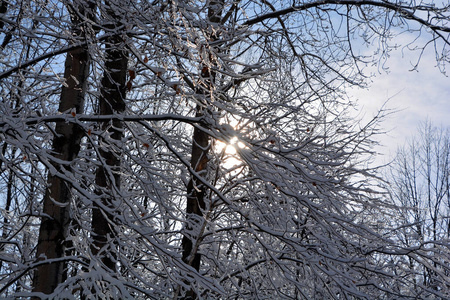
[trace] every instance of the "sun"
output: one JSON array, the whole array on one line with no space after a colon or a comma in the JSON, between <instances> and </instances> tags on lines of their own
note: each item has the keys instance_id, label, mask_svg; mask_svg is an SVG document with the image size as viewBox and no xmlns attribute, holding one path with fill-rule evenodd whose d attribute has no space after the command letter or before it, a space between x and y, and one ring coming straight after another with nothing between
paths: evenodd
<instances>
[{"instance_id":1,"label":"sun","mask_svg":"<svg viewBox=\"0 0 450 300\"><path fill-rule=\"evenodd\" d=\"M221 164L227 169L231 169L237 166L242 164L242 160L240 158L237 149L238 148L240 149L245 148L244 142L243 144L237 137L232 137L229 143L225 143L221 141L216 141L215 150L216 148L216 153L219 153L221 158Z\"/></svg>"}]
</instances>

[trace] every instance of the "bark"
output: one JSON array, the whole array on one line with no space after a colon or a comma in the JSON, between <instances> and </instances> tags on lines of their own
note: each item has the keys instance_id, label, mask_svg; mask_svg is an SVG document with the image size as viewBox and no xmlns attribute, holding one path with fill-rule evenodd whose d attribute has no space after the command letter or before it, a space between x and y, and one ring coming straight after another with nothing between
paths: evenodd
<instances>
[{"instance_id":1,"label":"bark","mask_svg":"<svg viewBox=\"0 0 450 300\"><path fill-rule=\"evenodd\" d=\"M201 255L198 251L198 243L201 239L200 232L198 224L203 218L203 212L206 206L205 201L206 187L196 178L192 177L187 187L186 220L185 230L194 234L184 234L182 241L182 260L189 265L193 267L196 271L200 271L201 259ZM191 167L201 176L205 177L207 174L208 158L208 154L210 150L210 139L208 134L196 127L193 133L191 156ZM201 77L203 77L203 87L196 92L203 97L207 98L213 90L216 74L208 69L211 69L205 64L200 69L202 70ZM208 20L213 23L219 23L221 18L223 1L212 1L209 3L208 16ZM180 298L185 299L196 299L197 295L193 289L190 289ZM197 108L196 117L201 117L204 113L204 109L200 104ZM215 41L218 37L212 32L209 39ZM211 56L208 61L213 61Z\"/></svg>"},{"instance_id":2,"label":"bark","mask_svg":"<svg viewBox=\"0 0 450 300\"><path fill-rule=\"evenodd\" d=\"M101 197L100 203L94 203L92 219L92 225L93 243L91 249L92 253L101 259L102 263L111 270L115 270L115 261L114 250L110 248L109 239L114 236L114 229L112 225L114 208L113 201L117 192L120 188L120 176L118 173L120 166L120 156L119 151L114 151L115 146L110 143L120 143L122 136L122 122L116 119L102 125L102 129L108 133L110 141L105 141L106 145L110 144L109 148L104 148L100 149L100 154L104 164L97 169L96 176L96 184L98 188L98 193ZM127 72L128 55L123 46L123 41L119 36L109 38L106 42L106 58L103 78L101 84L101 94L99 100L99 115L121 114L125 109L126 80Z\"/></svg>"},{"instance_id":3,"label":"bark","mask_svg":"<svg viewBox=\"0 0 450 300\"><path fill-rule=\"evenodd\" d=\"M0 14L6 14L7 10L7 6L8 4L6 0L0 0ZM3 22L0 18L0 29L3 29L4 25L4 20Z\"/></svg>"},{"instance_id":4,"label":"bark","mask_svg":"<svg viewBox=\"0 0 450 300\"><path fill-rule=\"evenodd\" d=\"M43 201L43 213L39 233L36 257L39 260L59 258L64 257L66 248L66 240L70 219L69 215L70 205L70 184L55 176L48 175L48 186ZM64 76L66 84L62 89L60 99L59 112L66 112L70 110L76 113L83 113L84 101L87 79L89 72L89 53L84 47L69 51L66 58ZM56 135L53 139L52 150L56 158L66 161L72 161L79 154L82 130L72 123L58 122L55 131ZM40 265L35 271L33 282L33 292L40 292L49 295L64 280L66 265L63 261ZM70 172L70 164L63 166L54 163L56 169L66 168ZM74 22L75 31L80 37L83 33ZM84 14L84 9L80 7L80 12Z\"/></svg>"},{"instance_id":5,"label":"bark","mask_svg":"<svg viewBox=\"0 0 450 300\"><path fill-rule=\"evenodd\" d=\"M193 135L192 153L191 162L191 167L201 175L205 175L208 161L208 154L210 146L209 143L209 136L195 127ZM205 189L204 185L194 178L191 178L187 188L187 197L186 212L189 222L199 222L194 218L189 217L192 215L202 216L202 212L205 208ZM185 235L182 240L182 247L183 251L182 255L183 261L194 267L197 271L199 270L201 257L199 253L193 253L193 242L191 237ZM192 226L188 224L186 226L188 230L193 230ZM201 112L197 112L197 116L201 116Z\"/></svg>"}]
</instances>

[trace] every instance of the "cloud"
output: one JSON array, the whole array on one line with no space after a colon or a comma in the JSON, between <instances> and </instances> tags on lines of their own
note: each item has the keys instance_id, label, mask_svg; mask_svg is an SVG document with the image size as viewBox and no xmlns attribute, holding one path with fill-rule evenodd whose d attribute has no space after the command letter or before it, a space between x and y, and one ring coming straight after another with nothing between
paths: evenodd
<instances>
[{"instance_id":1,"label":"cloud","mask_svg":"<svg viewBox=\"0 0 450 300\"><path fill-rule=\"evenodd\" d=\"M385 146L376 149L386 155L383 160L376 160L381 163L388 160L390 156L394 155L397 147L402 145L409 136L414 135L418 124L428 119L436 125L450 126L450 78L441 73L436 66L436 58L433 51L426 51L422 57L417 71L411 71L418 57L418 53L400 49L392 52L386 64L389 69L388 73L375 66L366 69L366 73L371 72L377 74L367 90L351 89L348 94L358 100L360 109L366 120L373 116L388 99L387 108L400 110L389 117L383 124L383 129L388 130L389 134L380 138L380 142Z\"/></svg>"}]
</instances>

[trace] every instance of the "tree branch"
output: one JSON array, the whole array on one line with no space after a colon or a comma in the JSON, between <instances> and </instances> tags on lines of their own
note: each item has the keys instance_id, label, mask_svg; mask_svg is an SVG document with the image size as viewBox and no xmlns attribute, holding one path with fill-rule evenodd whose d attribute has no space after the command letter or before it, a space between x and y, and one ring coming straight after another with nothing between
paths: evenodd
<instances>
[{"instance_id":1,"label":"tree branch","mask_svg":"<svg viewBox=\"0 0 450 300\"><path fill-rule=\"evenodd\" d=\"M144 121L161 121L170 120L183 122L188 123L202 123L205 119L202 117L189 117L173 114L154 115L150 114L142 115L88 115L82 114L74 116L70 114L63 114L59 115L54 115L42 117L32 117L25 119L23 123L27 125L33 125L41 123L63 122L76 123L80 121L100 122L111 121L137 122ZM5 126L10 123L4 121L0 123L0 128L6 127Z\"/></svg>"},{"instance_id":2,"label":"tree branch","mask_svg":"<svg viewBox=\"0 0 450 300\"><path fill-rule=\"evenodd\" d=\"M348 5L361 6L365 5L385 8L392 11L395 11L403 17L403 18L415 21L429 28L435 32L441 31L450 33L450 27L434 25L428 21L421 18L413 13L417 10L426 11L433 10L431 7L427 9L422 6L404 6L384 1L383 2L367 0L322 0L298 5L261 15L246 21L243 25L246 26L250 26L261 22L268 19L278 18L281 16L299 11L307 10L313 8L332 4L339 5ZM434 9L435 12L440 9ZM448 43L448 40L443 39Z\"/></svg>"}]
</instances>

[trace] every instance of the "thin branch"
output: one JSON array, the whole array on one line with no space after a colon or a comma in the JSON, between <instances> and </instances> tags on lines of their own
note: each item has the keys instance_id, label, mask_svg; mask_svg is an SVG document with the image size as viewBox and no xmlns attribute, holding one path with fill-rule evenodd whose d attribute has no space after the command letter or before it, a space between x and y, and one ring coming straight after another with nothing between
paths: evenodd
<instances>
[{"instance_id":1,"label":"thin branch","mask_svg":"<svg viewBox=\"0 0 450 300\"><path fill-rule=\"evenodd\" d=\"M332 4L341 5L348 5L361 6L365 5L385 8L389 10L394 11L401 15L403 18L415 21L429 28L439 34L438 31L446 32L450 32L450 27L435 25L415 15L414 11L419 10L424 10L424 6L404 6L384 1L382 2L366 0L322 0L289 7L290 8L283 9L258 16L248 20L242 24L245 26L250 26L261 22L265 20L276 18L287 14L310 9L313 8ZM448 44L450 42L441 36ZM432 8L428 8L428 10L433 10ZM433 9L436 11L439 9Z\"/></svg>"}]
</instances>

